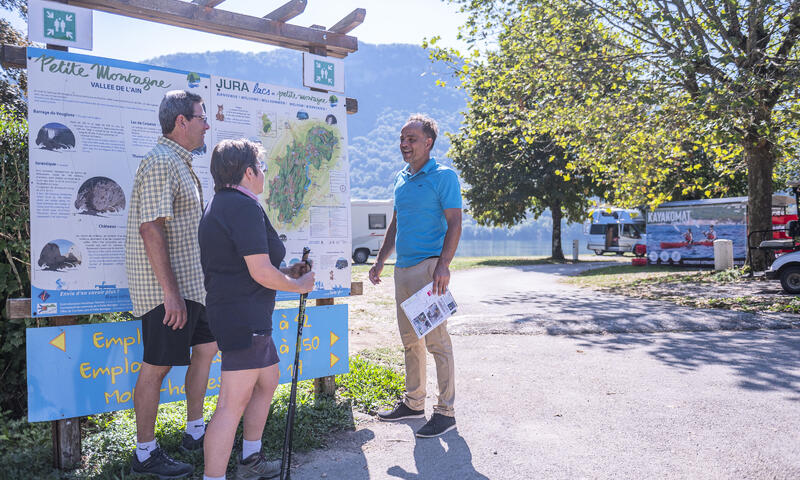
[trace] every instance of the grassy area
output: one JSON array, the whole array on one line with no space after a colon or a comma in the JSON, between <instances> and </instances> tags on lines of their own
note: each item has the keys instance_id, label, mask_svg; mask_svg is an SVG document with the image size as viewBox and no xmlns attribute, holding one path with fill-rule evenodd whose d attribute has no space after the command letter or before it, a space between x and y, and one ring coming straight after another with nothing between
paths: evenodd
<instances>
[{"instance_id":1,"label":"grassy area","mask_svg":"<svg viewBox=\"0 0 800 480\"><path fill-rule=\"evenodd\" d=\"M19 479L97 479L120 480L130 478L129 463L135 440L135 423L132 409L82 418L82 447L83 465L78 469L65 473L52 469L51 427L48 422L30 424L24 419L17 420L0 413L0 478ZM350 358L350 373L337 376L337 398L314 398L312 381L299 382L293 448L296 452L325 447L327 435L334 432L354 428L352 408L369 414L395 403L402 393L404 378L397 366L397 352L381 350ZM175 458L195 465L195 475L186 478L201 479L203 470L203 452L184 453L178 449L185 424L185 402L160 405L156 433L159 444ZM289 392L289 384L277 387L263 439L266 456L279 459L283 442ZM206 397L203 416L209 420L216 406L217 397ZM233 458L241 449L241 430L240 426L228 474L231 479L235 466Z\"/></svg>"},{"instance_id":2,"label":"grassy area","mask_svg":"<svg viewBox=\"0 0 800 480\"><path fill-rule=\"evenodd\" d=\"M706 269L677 270L673 266L659 265L636 266L630 265L614 265L585 271L576 276L563 280L563 282L587 287L608 288L643 285L649 285L673 283L686 283L690 282L722 284L745 280L743 270L736 268L719 272Z\"/></svg>"}]
</instances>

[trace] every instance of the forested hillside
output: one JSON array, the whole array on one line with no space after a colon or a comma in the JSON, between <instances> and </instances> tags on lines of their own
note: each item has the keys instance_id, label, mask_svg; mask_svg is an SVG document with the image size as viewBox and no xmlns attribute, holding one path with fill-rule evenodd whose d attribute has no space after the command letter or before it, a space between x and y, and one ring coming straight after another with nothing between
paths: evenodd
<instances>
[{"instance_id":1,"label":"forested hillside","mask_svg":"<svg viewBox=\"0 0 800 480\"><path fill-rule=\"evenodd\" d=\"M359 50L345 59L346 75L346 96L358 99L358 114L348 116L348 133L352 196L356 198L390 198L392 177L403 165L398 146L399 131L408 115L415 112L427 113L439 122L441 133L432 154L441 161L450 164L445 155L449 148L449 142L444 132L455 132L459 127L466 100L463 92L450 87L444 88L436 85L436 79L442 79L453 85L453 80L441 65L431 63L425 50L418 46L401 44L389 45L376 45L360 43ZM302 88L302 53L284 49L262 53L245 53L229 51L168 55L145 61L147 63L293 87ZM548 214L535 221L531 219L513 229L491 229L478 227L472 219L465 220L464 237L494 239L548 239L551 222ZM564 241L579 234L580 226L564 229Z\"/></svg>"}]
</instances>

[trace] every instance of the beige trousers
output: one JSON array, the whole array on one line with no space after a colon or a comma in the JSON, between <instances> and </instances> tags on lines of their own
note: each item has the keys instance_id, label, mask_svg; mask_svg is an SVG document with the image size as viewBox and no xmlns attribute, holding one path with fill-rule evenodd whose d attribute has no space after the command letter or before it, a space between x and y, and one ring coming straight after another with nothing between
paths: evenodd
<instances>
[{"instance_id":1,"label":"beige trousers","mask_svg":"<svg viewBox=\"0 0 800 480\"><path fill-rule=\"evenodd\" d=\"M394 274L397 315L399 330L404 348L406 376L404 403L410 408L416 410L424 410L426 394L426 350L432 354L435 361L438 385L438 401L434 406L434 413L453 417L455 392L454 377L454 358L451 340L446 328L446 321L420 339L417 335L412 325L400 306L402 302L432 281L437 258L429 258L412 267L396 268Z\"/></svg>"}]
</instances>

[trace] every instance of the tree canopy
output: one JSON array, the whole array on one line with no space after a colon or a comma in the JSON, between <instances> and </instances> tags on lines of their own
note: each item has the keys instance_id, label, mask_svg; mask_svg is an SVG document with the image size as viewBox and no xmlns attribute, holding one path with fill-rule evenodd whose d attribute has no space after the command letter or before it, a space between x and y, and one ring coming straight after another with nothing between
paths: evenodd
<instances>
[{"instance_id":1,"label":"tree canopy","mask_svg":"<svg viewBox=\"0 0 800 480\"><path fill-rule=\"evenodd\" d=\"M26 115L27 107L23 95L27 87L27 77L24 70L15 68L0 68L0 104L7 106L10 110L18 115ZM0 19L0 44L21 45L28 45L25 34L17 30L5 19ZM0 8L13 11L25 17L27 16L27 2L23 0L0 0Z\"/></svg>"},{"instance_id":2,"label":"tree canopy","mask_svg":"<svg viewBox=\"0 0 800 480\"><path fill-rule=\"evenodd\" d=\"M527 96L518 97L526 131L520 141L540 133L553 135L554 142L575 155L574 168L585 168L609 187L609 200L623 205L650 204L694 196L715 197L738 193L745 177L749 198L748 221L750 230L769 229L775 165L780 166L797 153L797 97L799 81L796 43L800 32L800 2L708 0L453 0L469 15L460 35L474 47L471 54L435 48L432 55L457 67L463 80L490 63L491 54L501 50L513 62L492 86L510 97L526 91Z\"/></svg>"}]
</instances>

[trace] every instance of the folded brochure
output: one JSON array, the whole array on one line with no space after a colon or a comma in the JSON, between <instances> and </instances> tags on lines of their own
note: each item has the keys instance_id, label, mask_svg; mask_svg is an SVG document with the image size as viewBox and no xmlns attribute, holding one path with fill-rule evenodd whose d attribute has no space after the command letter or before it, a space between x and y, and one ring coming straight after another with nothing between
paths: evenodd
<instances>
[{"instance_id":1,"label":"folded brochure","mask_svg":"<svg viewBox=\"0 0 800 480\"><path fill-rule=\"evenodd\" d=\"M438 326L449 317L456 312L457 305L450 291L446 290L445 294L441 295L436 295L432 293L433 283L431 282L400 304L402 308L412 325L419 338L424 337L430 331Z\"/></svg>"}]
</instances>

